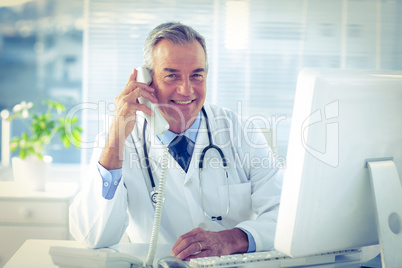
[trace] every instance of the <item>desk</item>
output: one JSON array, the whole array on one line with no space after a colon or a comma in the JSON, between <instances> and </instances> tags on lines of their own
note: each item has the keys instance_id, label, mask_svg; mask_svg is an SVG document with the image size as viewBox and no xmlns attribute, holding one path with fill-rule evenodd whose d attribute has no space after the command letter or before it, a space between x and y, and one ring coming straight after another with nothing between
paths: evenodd
<instances>
[{"instance_id":1,"label":"desk","mask_svg":"<svg viewBox=\"0 0 402 268\"><path fill-rule=\"evenodd\" d=\"M83 247L75 241L59 240L27 240L22 246L14 255L4 267L5 268L20 268L24 267L37 268L58 268L53 263L50 255L49 254L49 250L51 246ZM122 243L118 245L119 251L133 254L138 258L144 261L146 258L148 251L148 244L142 244ZM163 257L170 255L172 245L158 245L155 260L158 260ZM381 268L381 261L378 256L377 258L363 264L363 266L357 265L346 266L348 267L370 267Z\"/></svg>"}]
</instances>

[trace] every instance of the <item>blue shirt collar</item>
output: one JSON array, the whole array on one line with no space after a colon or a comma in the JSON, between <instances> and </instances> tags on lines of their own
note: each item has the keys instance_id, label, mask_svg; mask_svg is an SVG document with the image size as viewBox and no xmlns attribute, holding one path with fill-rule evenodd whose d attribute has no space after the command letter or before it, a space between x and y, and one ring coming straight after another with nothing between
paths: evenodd
<instances>
[{"instance_id":1,"label":"blue shirt collar","mask_svg":"<svg viewBox=\"0 0 402 268\"><path fill-rule=\"evenodd\" d=\"M178 134L173 132L169 130L162 134L157 136L163 145L164 144L170 144L171 141L179 135L184 135L190 139L195 143L200 125L201 123L201 111L200 111L197 116L197 117L193 123L187 130L182 133Z\"/></svg>"}]
</instances>

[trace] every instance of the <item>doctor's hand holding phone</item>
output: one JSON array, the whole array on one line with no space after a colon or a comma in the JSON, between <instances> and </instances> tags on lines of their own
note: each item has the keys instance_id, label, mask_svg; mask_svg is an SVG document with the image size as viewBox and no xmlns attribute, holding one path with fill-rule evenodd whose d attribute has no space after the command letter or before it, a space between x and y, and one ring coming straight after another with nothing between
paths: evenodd
<instances>
[{"instance_id":1,"label":"doctor's hand holding phone","mask_svg":"<svg viewBox=\"0 0 402 268\"><path fill-rule=\"evenodd\" d=\"M136 120L136 111L142 111L147 120L151 126L151 128L155 135L163 134L170 126L160 113L155 105L157 101L154 95L155 89L150 86L152 82L152 76L150 71L146 68L141 66L133 70L129 77L127 84L118 96L114 100L115 109L113 117L113 120L107 140L106 147L99 162L102 166L109 170L117 169L122 167L123 151L125 141L134 128Z\"/></svg>"}]
</instances>

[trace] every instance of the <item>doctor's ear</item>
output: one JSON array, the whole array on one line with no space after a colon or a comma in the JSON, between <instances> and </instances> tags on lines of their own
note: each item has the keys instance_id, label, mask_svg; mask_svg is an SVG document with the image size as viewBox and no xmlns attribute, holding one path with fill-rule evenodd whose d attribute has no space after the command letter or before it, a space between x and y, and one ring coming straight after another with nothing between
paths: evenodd
<instances>
[{"instance_id":1,"label":"doctor's ear","mask_svg":"<svg viewBox=\"0 0 402 268\"><path fill-rule=\"evenodd\" d=\"M145 68L150 72L148 73L152 74L150 75L153 76L154 72L152 68L149 67L144 64L144 65L141 66Z\"/></svg>"}]
</instances>

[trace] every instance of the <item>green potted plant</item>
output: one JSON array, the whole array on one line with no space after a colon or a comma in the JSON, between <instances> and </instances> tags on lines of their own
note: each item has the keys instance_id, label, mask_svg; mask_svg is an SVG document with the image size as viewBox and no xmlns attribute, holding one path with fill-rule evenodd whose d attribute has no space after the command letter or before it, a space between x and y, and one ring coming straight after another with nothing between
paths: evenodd
<instances>
[{"instance_id":1,"label":"green potted plant","mask_svg":"<svg viewBox=\"0 0 402 268\"><path fill-rule=\"evenodd\" d=\"M82 130L78 123L78 118L65 115L66 108L62 103L51 100L45 100L41 103L47 107L46 111L41 112L30 102L23 101L19 104L15 105L10 116L6 119L10 121L17 119L21 120L27 128L28 132L22 132L20 136L13 137L10 142L10 152L17 151L19 156L12 158L13 174L15 181L33 190L44 190L47 169L52 160L50 156L45 155L46 148L55 137L59 137L63 145L67 148L73 145L79 148Z\"/></svg>"}]
</instances>

